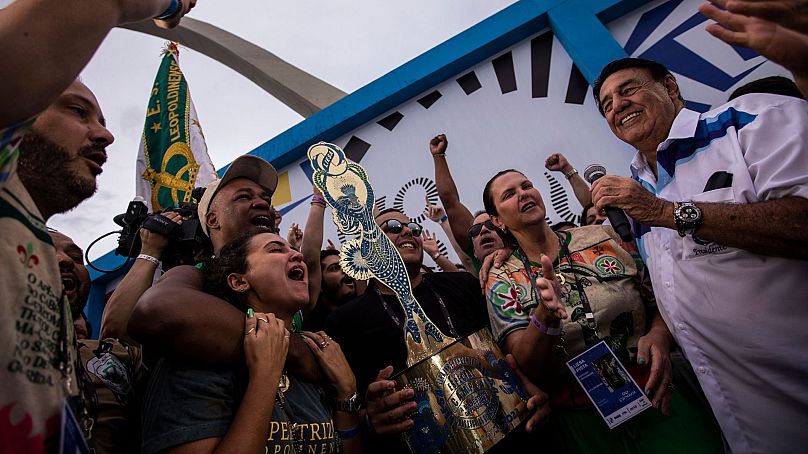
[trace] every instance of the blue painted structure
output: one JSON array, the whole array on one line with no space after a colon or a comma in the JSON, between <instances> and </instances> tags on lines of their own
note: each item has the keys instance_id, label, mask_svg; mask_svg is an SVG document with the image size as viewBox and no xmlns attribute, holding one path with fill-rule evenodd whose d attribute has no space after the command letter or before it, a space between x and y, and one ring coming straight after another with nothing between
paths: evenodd
<instances>
[{"instance_id":1,"label":"blue painted structure","mask_svg":"<svg viewBox=\"0 0 808 454\"><path fill-rule=\"evenodd\" d=\"M611 61L627 56L626 52L603 25L651 1L649 0L521 0L508 7L343 98L249 152L268 161L279 170L304 156L309 145L322 140L330 141L349 132L462 71L549 27L556 36L588 82L593 83L602 68ZM107 283L129 270L128 266L116 273L105 274L90 270L93 287L86 312L93 326L93 336L97 336L102 311L105 303L104 294ZM101 268L111 269L124 261L111 252L92 262ZM218 171L220 175L226 170L226 166Z\"/></svg>"}]
</instances>

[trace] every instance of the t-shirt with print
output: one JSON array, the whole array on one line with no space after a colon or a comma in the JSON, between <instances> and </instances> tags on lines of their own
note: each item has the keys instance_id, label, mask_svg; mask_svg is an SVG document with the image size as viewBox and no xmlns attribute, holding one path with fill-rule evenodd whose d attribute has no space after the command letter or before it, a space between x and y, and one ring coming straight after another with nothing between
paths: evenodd
<instances>
[{"instance_id":1,"label":"t-shirt with print","mask_svg":"<svg viewBox=\"0 0 808 454\"><path fill-rule=\"evenodd\" d=\"M161 358L156 365L148 384L142 417L143 425L143 453L148 454L202 439L225 436L237 412L248 383L247 371L243 368L201 369ZM324 393L319 386L301 381L290 375L290 384L284 395L288 405L285 412L276 402L271 421L266 421L269 427L266 448L266 453L296 453L295 448L302 444L302 452L309 452L329 454L338 452L338 444L330 412L324 401ZM298 428L293 432L291 423L296 423Z\"/></svg>"},{"instance_id":2,"label":"t-shirt with print","mask_svg":"<svg viewBox=\"0 0 808 454\"><path fill-rule=\"evenodd\" d=\"M38 453L55 450L58 440L61 410L66 394L77 394L76 378L71 366L67 374L60 373L59 364L75 365L73 326L67 305L63 300L61 277L54 248L43 219L33 200L15 172L19 143L30 122L0 130L0 243L0 343L0 428L0 445L8 452Z\"/></svg>"},{"instance_id":3,"label":"t-shirt with print","mask_svg":"<svg viewBox=\"0 0 808 454\"><path fill-rule=\"evenodd\" d=\"M85 404L95 420L88 443L99 454L128 453L140 453L140 414L146 369L142 361L142 351L140 347L121 342L117 339L109 338L102 341L94 340L80 340L78 349L83 376L90 384L85 397Z\"/></svg>"},{"instance_id":4,"label":"t-shirt with print","mask_svg":"<svg viewBox=\"0 0 808 454\"><path fill-rule=\"evenodd\" d=\"M643 335L646 327L646 311L641 293L636 250L631 244L622 243L611 227L594 225L564 231L561 240L568 246L569 260L562 251L554 262L561 289L561 295L569 317L563 321L563 348L558 348L557 371L564 373L563 361L575 356L601 340L605 341L625 365L636 358L638 338ZM537 305L521 256L517 249L501 267L491 269L486 287L489 316L495 338L501 343L511 332L527 328L530 323L530 313ZM596 322L596 330L589 328L575 281L576 277L580 281L582 289L590 303ZM535 275L541 276L541 265L533 261L532 266Z\"/></svg>"}]
</instances>

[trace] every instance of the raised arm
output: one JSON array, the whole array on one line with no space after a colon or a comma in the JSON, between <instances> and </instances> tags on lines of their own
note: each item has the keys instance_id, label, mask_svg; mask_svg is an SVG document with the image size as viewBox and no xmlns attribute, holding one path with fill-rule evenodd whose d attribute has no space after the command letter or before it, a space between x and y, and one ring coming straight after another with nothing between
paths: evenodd
<instances>
[{"instance_id":1,"label":"raised arm","mask_svg":"<svg viewBox=\"0 0 808 454\"><path fill-rule=\"evenodd\" d=\"M309 213L304 230L303 239L301 249L308 271L309 281L308 285L309 289L309 304L307 313L314 309L321 290L322 274L320 258L320 253L323 242L323 237L325 206L326 204L319 190L313 186L313 194Z\"/></svg>"},{"instance_id":2,"label":"raised arm","mask_svg":"<svg viewBox=\"0 0 808 454\"><path fill-rule=\"evenodd\" d=\"M105 306L100 327L100 338L115 338L132 343L127 331L127 324L131 314L139 298L152 286L156 270L163 251L168 244L168 240L164 236L141 228L140 233L141 245L141 254L118 285ZM178 213L166 213L163 216L179 224L183 221Z\"/></svg>"},{"instance_id":3,"label":"raised arm","mask_svg":"<svg viewBox=\"0 0 808 454\"><path fill-rule=\"evenodd\" d=\"M455 272L459 271L452 261L440 252L435 233L431 233L426 229L422 234L422 241L423 249L433 260L444 272Z\"/></svg>"},{"instance_id":4,"label":"raised arm","mask_svg":"<svg viewBox=\"0 0 808 454\"><path fill-rule=\"evenodd\" d=\"M591 203L591 194L590 187L575 168L571 165L563 154L559 153L549 155L545 162L545 166L548 170L562 173L569 182L576 198L583 208Z\"/></svg>"},{"instance_id":5,"label":"raised arm","mask_svg":"<svg viewBox=\"0 0 808 454\"><path fill-rule=\"evenodd\" d=\"M0 127L8 126L29 118L44 110L49 105L75 80L111 28L121 24L148 19L159 15L167 10L171 4L171 0L16 0L0 12L0 72L4 77L4 82L0 87L0 96L6 108L0 110ZM176 26L183 15L195 5L196 0L183 1L182 9L171 21L160 21L164 27Z\"/></svg>"},{"instance_id":6,"label":"raised arm","mask_svg":"<svg viewBox=\"0 0 808 454\"><path fill-rule=\"evenodd\" d=\"M464 267L465 267L467 271L473 274L474 267L471 260L457 242L451 229L451 224L443 207L436 205L430 203L427 196L426 203L426 214L429 219L438 224L444 232Z\"/></svg>"},{"instance_id":7,"label":"raised arm","mask_svg":"<svg viewBox=\"0 0 808 454\"><path fill-rule=\"evenodd\" d=\"M463 251L469 247L469 240L467 236L467 231L471 226L473 219L472 213L468 209L461 201L454 181L450 172L446 158L446 153L448 146L448 139L442 134L433 138L429 144L430 153L432 154L435 171L435 180L441 202L446 211L454 239Z\"/></svg>"}]
</instances>

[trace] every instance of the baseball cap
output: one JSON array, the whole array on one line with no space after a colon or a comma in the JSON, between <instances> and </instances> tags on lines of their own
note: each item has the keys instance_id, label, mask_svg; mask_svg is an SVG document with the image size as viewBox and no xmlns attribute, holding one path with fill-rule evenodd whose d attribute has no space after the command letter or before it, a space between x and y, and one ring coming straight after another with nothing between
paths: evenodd
<instances>
[{"instance_id":1,"label":"baseball cap","mask_svg":"<svg viewBox=\"0 0 808 454\"><path fill-rule=\"evenodd\" d=\"M270 194L274 194L278 180L278 176L274 167L265 160L253 155L243 155L234 160L220 179L215 180L208 185L198 205L198 212L200 223L205 234L210 236L205 220L212 200L220 188L236 178L246 178L254 182L260 186Z\"/></svg>"}]
</instances>

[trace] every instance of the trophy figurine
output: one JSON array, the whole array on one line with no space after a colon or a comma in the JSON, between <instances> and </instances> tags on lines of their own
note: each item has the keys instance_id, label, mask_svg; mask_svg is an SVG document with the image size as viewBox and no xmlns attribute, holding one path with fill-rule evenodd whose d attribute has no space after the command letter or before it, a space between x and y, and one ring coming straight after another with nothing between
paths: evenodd
<instances>
[{"instance_id":1,"label":"trophy figurine","mask_svg":"<svg viewBox=\"0 0 808 454\"><path fill-rule=\"evenodd\" d=\"M309 147L308 155L313 171L313 182L332 209L333 220L339 230L347 235L359 235L341 245L340 264L345 273L359 280L374 278L388 287L396 294L406 317L403 334L407 348L407 368L392 378L401 386L415 390L416 412L413 416L415 427L403 435L412 453L482 453L492 447L527 417L526 396L514 373L508 366L487 327L459 339L443 334L427 316L414 296L404 262L393 244L376 224L373 214L375 196L366 171L358 164L348 161L342 149L330 143L321 142Z\"/></svg>"}]
</instances>

